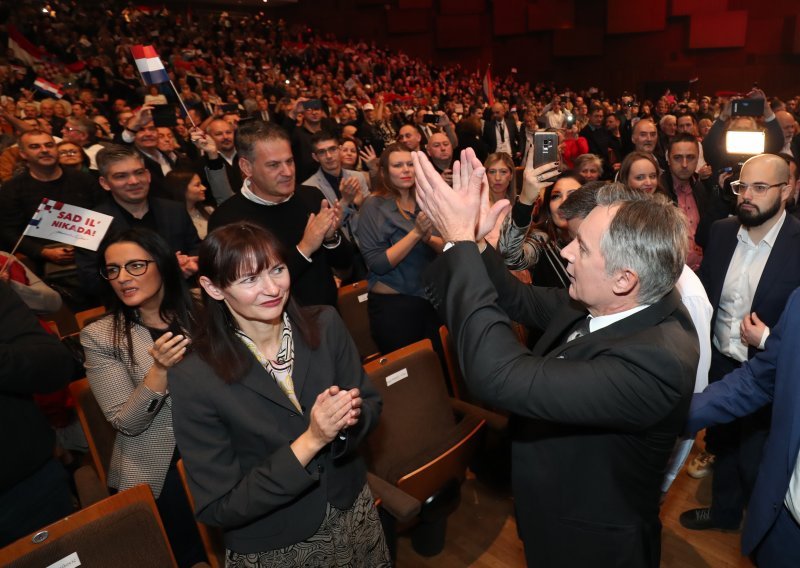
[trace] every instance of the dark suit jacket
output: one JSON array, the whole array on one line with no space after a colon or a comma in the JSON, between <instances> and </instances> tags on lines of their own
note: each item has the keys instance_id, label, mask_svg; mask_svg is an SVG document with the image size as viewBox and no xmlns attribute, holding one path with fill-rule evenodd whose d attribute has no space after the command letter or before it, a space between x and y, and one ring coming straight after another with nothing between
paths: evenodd
<instances>
[{"instance_id":1,"label":"dark suit jacket","mask_svg":"<svg viewBox=\"0 0 800 568\"><path fill-rule=\"evenodd\" d=\"M163 237L173 251L180 251L184 254L196 255L200 245L200 240L195 227L184 206L180 202L151 197L149 200L150 210L154 215L159 234ZM89 294L98 295L102 288L98 268L97 252L76 247L75 254L75 259L81 284ZM120 233L131 228L127 218L118 204L109 196L105 202L95 207L95 211L109 215L114 218L112 225L106 236Z\"/></svg>"},{"instance_id":2,"label":"dark suit jacket","mask_svg":"<svg viewBox=\"0 0 800 568\"><path fill-rule=\"evenodd\" d=\"M145 166L151 174L150 191L150 196L165 199L174 199L170 193L165 181L165 176L161 167L160 163L150 157L142 152L139 153L144 161ZM164 156L174 169L200 171L188 158L179 157L176 161Z\"/></svg>"},{"instance_id":3,"label":"dark suit jacket","mask_svg":"<svg viewBox=\"0 0 800 568\"><path fill-rule=\"evenodd\" d=\"M300 415L276 382L255 359L248 374L238 383L225 384L195 352L169 371L169 388L172 400L174 432L184 462L198 518L209 525L223 527L226 547L240 553L252 553L274 549L307 540L319 528L328 503L340 509L348 509L366 482L366 468L355 452L358 445L377 423L381 408L380 398L365 375L354 343L336 311L329 307L320 307L319 322L322 343L314 351L294 332L294 367L292 375L296 393L305 413ZM290 444L308 428L310 412L318 395L333 384L345 389L359 387L363 401L362 412L358 424L346 430L346 439L329 444L304 468L290 449Z\"/></svg>"},{"instance_id":4,"label":"dark suit jacket","mask_svg":"<svg viewBox=\"0 0 800 568\"><path fill-rule=\"evenodd\" d=\"M433 263L427 276L431 301L447 320L466 381L477 396L514 413L512 437L512 476L518 524L529 561L543 567L627 566L659 566L661 525L658 521L660 485L675 438L684 427L700 353L695 328L676 291L638 313L567 344L562 343L576 323L587 316L586 310L569 299L567 291L525 286L508 273L501 258L490 248L480 256L474 243L458 243ZM532 353L518 343L507 314L526 326L546 329Z\"/></svg>"},{"instance_id":5,"label":"dark suit jacket","mask_svg":"<svg viewBox=\"0 0 800 568\"><path fill-rule=\"evenodd\" d=\"M489 153L493 153L497 151L496 149L498 144L496 126L496 121L491 119L484 122L483 134L482 138L487 147ZM517 154L520 150L519 141L519 131L514 120L506 116L505 120L506 130L512 151L512 158L517 159Z\"/></svg>"},{"instance_id":6,"label":"dark suit jacket","mask_svg":"<svg viewBox=\"0 0 800 568\"><path fill-rule=\"evenodd\" d=\"M613 175L610 165L609 153L608 149L611 144L612 137L609 131L603 126L594 130L588 125L580 131L579 135L583 137L587 140L589 148L589 152L598 156L603 160L603 170L602 175L603 179L611 179Z\"/></svg>"},{"instance_id":7,"label":"dark suit jacket","mask_svg":"<svg viewBox=\"0 0 800 568\"><path fill-rule=\"evenodd\" d=\"M800 285L800 220L788 214L776 239L774 247L769 256L751 304L750 311L755 311L760 319L770 328L776 324L792 291ZM711 227L708 245L704 253L703 261L697 273L706 291L714 311L712 322L716 320L720 300L726 275L738 242L736 235L741 225L736 217L730 217L716 222ZM748 357L754 357L759 350L751 346L748 351Z\"/></svg>"},{"instance_id":8,"label":"dark suit jacket","mask_svg":"<svg viewBox=\"0 0 800 568\"><path fill-rule=\"evenodd\" d=\"M745 416L771 403L773 407L770 433L763 450L758 476L748 506L742 538L742 553L748 555L757 547L772 526L781 510L800 448L800 383L797 379L800 373L800 293L796 291L790 295L782 315L768 338L765 349L720 381L708 386L704 392L693 397L687 430L694 432L711 425L730 422L739 417ZM786 542L785 547L796 547L798 542Z\"/></svg>"},{"instance_id":9,"label":"dark suit jacket","mask_svg":"<svg viewBox=\"0 0 800 568\"><path fill-rule=\"evenodd\" d=\"M704 249L708 246L710 226L716 221L725 218L728 212L728 207L717 194L712 191L695 175L691 183L692 191L698 210L700 219L695 234L695 242ZM678 199L673 183L673 177L668 169L660 177L660 185L666 192L668 197L677 205Z\"/></svg>"}]
</instances>

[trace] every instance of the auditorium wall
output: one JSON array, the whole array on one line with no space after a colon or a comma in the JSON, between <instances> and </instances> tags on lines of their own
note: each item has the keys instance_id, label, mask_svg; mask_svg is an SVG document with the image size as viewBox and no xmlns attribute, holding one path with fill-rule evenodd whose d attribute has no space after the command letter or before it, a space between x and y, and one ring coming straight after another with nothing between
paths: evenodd
<instances>
[{"instance_id":1,"label":"auditorium wall","mask_svg":"<svg viewBox=\"0 0 800 568\"><path fill-rule=\"evenodd\" d=\"M300 0L298 4L273 11L291 22L305 22L320 30L334 32L344 37L364 37L434 62L459 62L474 70L491 62L496 73L506 74L514 67L522 80L552 79L574 87L597 86L613 93L632 88L642 95L664 84L686 85L696 77L695 89L705 93L721 90L746 90L755 81L769 93L783 96L800 92L800 4L797 0L579 0Z\"/></svg>"}]
</instances>

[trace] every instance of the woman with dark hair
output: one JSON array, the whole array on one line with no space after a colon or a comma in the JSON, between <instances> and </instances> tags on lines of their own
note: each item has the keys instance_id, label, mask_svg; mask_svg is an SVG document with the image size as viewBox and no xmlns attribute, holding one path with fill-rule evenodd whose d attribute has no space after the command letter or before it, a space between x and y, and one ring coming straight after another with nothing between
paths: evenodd
<instances>
[{"instance_id":1,"label":"woman with dark hair","mask_svg":"<svg viewBox=\"0 0 800 568\"><path fill-rule=\"evenodd\" d=\"M63 168L84 172L89 172L89 159L81 147L74 143L63 139L56 147L59 165Z\"/></svg>"},{"instance_id":2,"label":"woman with dark hair","mask_svg":"<svg viewBox=\"0 0 800 568\"><path fill-rule=\"evenodd\" d=\"M555 164L545 164L534 169L525 169L522 190L518 199L512 208L511 216L512 220L502 231L498 245L498 250L503 256L508 267L513 270L528 270L531 274L532 283L538 286L568 287L568 283L563 267L565 262L560 255L560 249L571 240L566 221L558 214L558 209L565 198L582 185L581 177L572 170L559 174ZM544 193L538 206L538 223L532 224L535 203L543 189Z\"/></svg>"},{"instance_id":3,"label":"woman with dark hair","mask_svg":"<svg viewBox=\"0 0 800 568\"><path fill-rule=\"evenodd\" d=\"M633 151L626 156L621 165L617 180L632 189L642 191L646 193L651 194L658 192L665 193L659 184L659 168L658 163L654 156L650 153L638 151Z\"/></svg>"},{"instance_id":4,"label":"woman with dark hair","mask_svg":"<svg viewBox=\"0 0 800 568\"><path fill-rule=\"evenodd\" d=\"M381 400L365 375L355 345L336 311L330 307L300 308L290 296L290 278L280 242L263 227L242 221L212 230L201 246L198 265L204 305L194 338L195 350L169 372L169 389L174 402L174 426L199 520L223 529L228 567L317 566L390 566L389 555L375 506L366 481L366 467L357 453L358 445L378 422Z\"/></svg>"},{"instance_id":5,"label":"woman with dark hair","mask_svg":"<svg viewBox=\"0 0 800 568\"><path fill-rule=\"evenodd\" d=\"M388 353L425 338L430 338L436 346L440 321L433 307L425 297L422 281L422 273L444 246L441 238L432 234L432 224L425 214L419 210L415 200L415 177L411 153L399 144L391 144L382 153L379 163L378 187L361 207L359 223L356 232L362 254L368 269L369 292L368 306L371 334L382 353Z\"/></svg>"},{"instance_id":6,"label":"woman with dark hair","mask_svg":"<svg viewBox=\"0 0 800 568\"><path fill-rule=\"evenodd\" d=\"M82 330L81 340L86 356L85 367L91 389L106 418L117 432L108 473L109 488L121 491L142 483L148 484L152 490L169 539L180 566L192 566L206 559L176 467L178 457L172 427L172 403L167 387L167 370L183 358L189 346L187 331L192 325L192 302L175 255L160 235L147 229L134 228L108 239L100 251L100 273L112 291L108 313Z\"/></svg>"},{"instance_id":7,"label":"woman with dark hair","mask_svg":"<svg viewBox=\"0 0 800 568\"><path fill-rule=\"evenodd\" d=\"M177 201L184 203L200 238L204 239L208 231L208 221L214 210L212 206L205 203L206 189L198 175L190 170L172 170L165 177L165 183L168 193Z\"/></svg>"}]
</instances>

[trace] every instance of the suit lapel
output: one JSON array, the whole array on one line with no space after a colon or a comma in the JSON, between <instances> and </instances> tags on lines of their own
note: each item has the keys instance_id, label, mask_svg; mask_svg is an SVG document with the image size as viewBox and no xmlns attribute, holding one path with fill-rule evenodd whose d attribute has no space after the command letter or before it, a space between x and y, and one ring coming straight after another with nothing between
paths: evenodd
<instances>
[{"instance_id":1,"label":"suit lapel","mask_svg":"<svg viewBox=\"0 0 800 568\"><path fill-rule=\"evenodd\" d=\"M250 370L241 381L240 384L292 412L297 412L297 410L277 383L272 375L267 372L255 358L252 354L248 355L253 358L253 364ZM295 392L299 394L299 390L295 383Z\"/></svg>"},{"instance_id":2,"label":"suit lapel","mask_svg":"<svg viewBox=\"0 0 800 568\"><path fill-rule=\"evenodd\" d=\"M773 285L782 280L781 276L784 260L792 254L797 254L797 237L800 232L788 213L783 225L776 238L774 247L770 253L754 295L751 310L758 312L758 307L761 301L769 295L769 291Z\"/></svg>"},{"instance_id":3,"label":"suit lapel","mask_svg":"<svg viewBox=\"0 0 800 568\"><path fill-rule=\"evenodd\" d=\"M541 338L537 342L532 351L533 355L544 355L558 348L562 341L565 333L576 325L578 321L586 317L588 313L579 311L569 306L558 311L553 317L550 324L545 330Z\"/></svg>"}]
</instances>

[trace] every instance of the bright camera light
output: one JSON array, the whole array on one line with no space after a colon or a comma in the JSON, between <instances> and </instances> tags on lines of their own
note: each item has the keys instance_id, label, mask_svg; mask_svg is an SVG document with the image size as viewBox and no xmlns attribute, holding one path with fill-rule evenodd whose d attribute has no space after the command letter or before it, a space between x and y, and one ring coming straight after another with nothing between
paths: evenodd
<instances>
[{"instance_id":1,"label":"bright camera light","mask_svg":"<svg viewBox=\"0 0 800 568\"><path fill-rule=\"evenodd\" d=\"M755 155L764 153L765 143L765 131L747 131L729 130L726 134L726 150L729 154L740 155Z\"/></svg>"}]
</instances>

